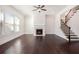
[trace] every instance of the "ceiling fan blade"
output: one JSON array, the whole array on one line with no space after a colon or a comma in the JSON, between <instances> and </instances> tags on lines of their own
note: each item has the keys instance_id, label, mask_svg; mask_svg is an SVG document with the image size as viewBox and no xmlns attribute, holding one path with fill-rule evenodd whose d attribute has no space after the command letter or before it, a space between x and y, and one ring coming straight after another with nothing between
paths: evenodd
<instances>
[{"instance_id":1,"label":"ceiling fan blade","mask_svg":"<svg viewBox=\"0 0 79 59\"><path fill-rule=\"evenodd\" d=\"M46 9L42 9L40 10L47 11Z\"/></svg>"},{"instance_id":2,"label":"ceiling fan blade","mask_svg":"<svg viewBox=\"0 0 79 59\"><path fill-rule=\"evenodd\" d=\"M34 6L32 7L38 8L40 7Z\"/></svg>"},{"instance_id":3,"label":"ceiling fan blade","mask_svg":"<svg viewBox=\"0 0 79 59\"><path fill-rule=\"evenodd\" d=\"M42 5L41 8L45 7L45 5Z\"/></svg>"},{"instance_id":4,"label":"ceiling fan blade","mask_svg":"<svg viewBox=\"0 0 79 59\"><path fill-rule=\"evenodd\" d=\"M39 8L41 5L38 5Z\"/></svg>"}]
</instances>

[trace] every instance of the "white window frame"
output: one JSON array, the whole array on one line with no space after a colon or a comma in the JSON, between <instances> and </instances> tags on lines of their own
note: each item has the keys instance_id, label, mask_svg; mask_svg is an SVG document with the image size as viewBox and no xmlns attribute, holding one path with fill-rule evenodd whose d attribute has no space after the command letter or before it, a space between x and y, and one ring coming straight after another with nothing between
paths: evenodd
<instances>
[{"instance_id":1,"label":"white window frame","mask_svg":"<svg viewBox=\"0 0 79 59\"><path fill-rule=\"evenodd\" d=\"M13 18L13 23L14 21L13 28L14 28L12 32L11 33L15 33L16 32L20 32L20 18L15 15L14 15L10 13L10 14ZM3 16L2 29L2 35L4 35L11 34L9 33L5 33L5 29L6 31L5 26L5 19L6 21L5 16L6 12L4 11L0 11L2 14L3 12ZM16 16L19 20L19 25L15 24L16 19L15 18ZM19 27L19 31L16 31L16 28L14 27L18 26Z\"/></svg>"}]
</instances>

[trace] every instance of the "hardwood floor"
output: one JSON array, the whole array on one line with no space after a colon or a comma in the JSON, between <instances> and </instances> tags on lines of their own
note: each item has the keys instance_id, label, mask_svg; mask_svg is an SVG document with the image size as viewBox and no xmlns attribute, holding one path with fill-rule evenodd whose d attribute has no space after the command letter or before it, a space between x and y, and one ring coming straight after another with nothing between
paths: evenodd
<instances>
[{"instance_id":1,"label":"hardwood floor","mask_svg":"<svg viewBox=\"0 0 79 59\"><path fill-rule=\"evenodd\" d=\"M41 37L41 36L36 37L32 35L23 35L15 39L0 46L0 53L3 54L63 54L67 53L65 54L75 53L79 53L79 41L76 41L69 43L64 39L58 36L53 34L54 35L46 35L45 37Z\"/></svg>"}]
</instances>

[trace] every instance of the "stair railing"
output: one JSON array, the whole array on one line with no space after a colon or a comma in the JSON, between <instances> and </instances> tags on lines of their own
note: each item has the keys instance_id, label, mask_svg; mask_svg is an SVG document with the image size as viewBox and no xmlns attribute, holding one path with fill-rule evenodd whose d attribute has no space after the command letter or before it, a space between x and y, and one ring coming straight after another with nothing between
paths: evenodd
<instances>
[{"instance_id":1,"label":"stair railing","mask_svg":"<svg viewBox=\"0 0 79 59\"><path fill-rule=\"evenodd\" d=\"M71 27L69 27L69 34L68 36L69 40L69 44L71 40L71 36L70 33Z\"/></svg>"},{"instance_id":2,"label":"stair railing","mask_svg":"<svg viewBox=\"0 0 79 59\"><path fill-rule=\"evenodd\" d=\"M68 36L69 42L70 44L71 38L71 34L70 36L71 29L72 28L68 26L67 23L74 14L75 12L76 14L76 10L74 9L70 9L70 10L65 17L65 23L62 19L63 24L68 28L69 32Z\"/></svg>"}]
</instances>

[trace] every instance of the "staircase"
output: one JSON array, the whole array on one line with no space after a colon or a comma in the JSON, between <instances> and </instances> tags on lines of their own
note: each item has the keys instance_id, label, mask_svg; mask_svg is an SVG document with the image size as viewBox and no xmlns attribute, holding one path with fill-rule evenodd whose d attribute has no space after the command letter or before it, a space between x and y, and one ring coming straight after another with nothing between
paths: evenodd
<instances>
[{"instance_id":1,"label":"staircase","mask_svg":"<svg viewBox=\"0 0 79 59\"><path fill-rule=\"evenodd\" d=\"M70 26L67 25L68 21L73 17L77 10L79 10L79 6L77 6L73 8L66 14L64 19L61 19L61 30L64 32L65 36L69 39L69 43L72 39L79 39L79 37L72 31Z\"/></svg>"}]
</instances>

